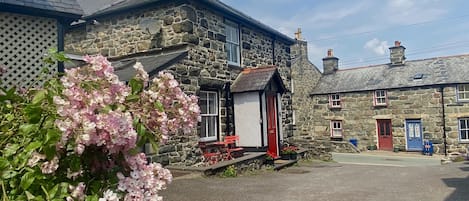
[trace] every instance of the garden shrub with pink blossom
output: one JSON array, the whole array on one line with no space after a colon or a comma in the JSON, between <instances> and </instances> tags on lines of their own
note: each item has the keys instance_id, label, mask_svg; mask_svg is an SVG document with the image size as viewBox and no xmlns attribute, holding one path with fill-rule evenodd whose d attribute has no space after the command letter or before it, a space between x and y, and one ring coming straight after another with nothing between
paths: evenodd
<instances>
[{"instance_id":1,"label":"garden shrub with pink blossom","mask_svg":"<svg viewBox=\"0 0 469 201\"><path fill-rule=\"evenodd\" d=\"M86 200L95 201L134 200L163 200L157 193L173 180L170 172L159 164L147 162L145 154L140 152L140 148L146 143L151 143L155 148L171 135L190 134L200 119L197 96L188 96L179 88L178 83L171 74L161 73L151 81L139 62L134 67L138 73L127 85L119 80L112 66L104 56L85 56L85 60L88 64L83 67L70 69L60 78L47 81L43 89L29 90L23 94L18 94L14 88L0 92L0 181L0 200Z\"/></svg>"}]
</instances>

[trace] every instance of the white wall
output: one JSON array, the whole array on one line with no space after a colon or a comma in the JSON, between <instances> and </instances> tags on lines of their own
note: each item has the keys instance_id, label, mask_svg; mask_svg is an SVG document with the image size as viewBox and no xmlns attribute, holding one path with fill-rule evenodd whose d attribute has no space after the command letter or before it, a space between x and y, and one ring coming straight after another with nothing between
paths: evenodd
<instances>
[{"instance_id":1,"label":"white wall","mask_svg":"<svg viewBox=\"0 0 469 201\"><path fill-rule=\"evenodd\" d=\"M262 147L261 136L260 102L259 99L259 92L247 92L245 93L239 93L233 94L234 104L235 125L236 133L234 133L240 137L239 146L252 147Z\"/></svg>"}]
</instances>

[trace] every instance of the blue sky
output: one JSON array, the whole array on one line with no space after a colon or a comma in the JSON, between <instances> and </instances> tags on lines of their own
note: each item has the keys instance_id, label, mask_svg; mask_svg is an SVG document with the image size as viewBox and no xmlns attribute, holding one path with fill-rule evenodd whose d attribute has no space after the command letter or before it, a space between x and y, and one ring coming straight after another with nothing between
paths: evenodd
<instances>
[{"instance_id":1,"label":"blue sky","mask_svg":"<svg viewBox=\"0 0 469 201\"><path fill-rule=\"evenodd\" d=\"M226 4L293 38L297 28L302 28L302 36L308 43L309 59L322 71L322 59L329 48L334 49L334 55L339 58L339 69L389 63L389 47L394 45L394 41L399 40L406 49L407 60L412 60L442 56L456 55L469 53L469 1L465 0L221 0Z\"/></svg>"}]
</instances>

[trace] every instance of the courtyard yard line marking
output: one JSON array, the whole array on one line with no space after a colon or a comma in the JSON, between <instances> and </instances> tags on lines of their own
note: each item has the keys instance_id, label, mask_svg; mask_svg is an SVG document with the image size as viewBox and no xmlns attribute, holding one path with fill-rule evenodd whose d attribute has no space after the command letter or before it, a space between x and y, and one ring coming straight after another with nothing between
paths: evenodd
<instances>
[{"instance_id":1,"label":"courtyard yard line marking","mask_svg":"<svg viewBox=\"0 0 469 201\"><path fill-rule=\"evenodd\" d=\"M390 164L374 163L364 163L348 162L339 162L337 163L345 164L360 165L364 165L379 166L383 166L398 167L406 167L408 166L400 165Z\"/></svg>"}]
</instances>

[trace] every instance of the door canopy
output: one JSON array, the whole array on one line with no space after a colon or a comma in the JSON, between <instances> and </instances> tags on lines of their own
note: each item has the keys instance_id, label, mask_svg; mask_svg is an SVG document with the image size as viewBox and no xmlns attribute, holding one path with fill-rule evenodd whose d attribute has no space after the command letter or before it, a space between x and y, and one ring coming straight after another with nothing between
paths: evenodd
<instances>
[{"instance_id":1,"label":"door canopy","mask_svg":"<svg viewBox=\"0 0 469 201\"><path fill-rule=\"evenodd\" d=\"M245 68L238 76L234 82L231 87L231 93L238 93L256 91L275 91L279 93L284 93L286 89L282 79L277 69L277 67L273 66L264 66L266 67Z\"/></svg>"}]
</instances>

